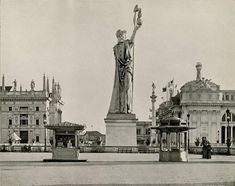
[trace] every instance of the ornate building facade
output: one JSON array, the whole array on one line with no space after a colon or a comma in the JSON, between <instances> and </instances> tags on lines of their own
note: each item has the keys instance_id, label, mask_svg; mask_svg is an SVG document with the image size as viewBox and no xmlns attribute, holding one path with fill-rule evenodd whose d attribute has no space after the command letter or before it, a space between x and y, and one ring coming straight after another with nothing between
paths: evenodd
<instances>
[{"instance_id":1,"label":"ornate building facade","mask_svg":"<svg viewBox=\"0 0 235 186\"><path fill-rule=\"evenodd\" d=\"M235 140L235 90L221 90L219 85L216 84L207 79L201 77L201 71L202 67L201 63L196 63L196 80L190 81L184 84L176 96L171 98L170 101L164 102L160 105L159 110L158 109L160 119L165 117L169 115L173 111L175 115L189 122L189 127L194 127L197 128L189 132L190 143L194 143L197 137L198 138L206 137L211 143L216 143L225 144L228 136L231 140L233 144ZM229 115L227 115L227 110L229 110ZM227 123L229 118L229 124Z\"/></svg>"},{"instance_id":2,"label":"ornate building facade","mask_svg":"<svg viewBox=\"0 0 235 186\"><path fill-rule=\"evenodd\" d=\"M45 124L49 124L60 123L61 121L62 112L61 108L62 104L61 97L61 91L59 83L55 83L54 79L53 77L51 92L49 86L49 78L46 82L45 74L43 77L43 86L41 90L35 90L35 83L32 79L30 86L30 90L28 92L27 90L23 91L21 85L19 90L17 90L17 83L15 79L12 86L6 86L5 81L4 74L2 80L2 84L0 87L0 143L8 143L12 133L16 133L21 139L21 143L44 143L46 138L48 143L50 135L44 127Z\"/></svg>"}]
</instances>

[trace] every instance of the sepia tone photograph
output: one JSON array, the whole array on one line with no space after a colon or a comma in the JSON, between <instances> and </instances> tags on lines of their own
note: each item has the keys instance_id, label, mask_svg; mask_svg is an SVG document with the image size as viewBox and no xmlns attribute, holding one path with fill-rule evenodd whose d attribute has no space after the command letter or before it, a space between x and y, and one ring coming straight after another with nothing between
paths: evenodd
<instances>
[{"instance_id":1,"label":"sepia tone photograph","mask_svg":"<svg viewBox=\"0 0 235 186\"><path fill-rule=\"evenodd\" d=\"M235 0L83 0L0 0L0 186L44 186L133 185L182 186L235 186L235 79L234 75L235 63Z\"/></svg>"}]
</instances>

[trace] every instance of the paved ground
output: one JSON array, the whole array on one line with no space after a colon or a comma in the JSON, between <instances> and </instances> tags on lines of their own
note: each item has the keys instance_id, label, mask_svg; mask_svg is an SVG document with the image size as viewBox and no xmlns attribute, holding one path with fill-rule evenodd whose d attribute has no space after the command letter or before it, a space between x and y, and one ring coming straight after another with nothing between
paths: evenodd
<instances>
[{"instance_id":1,"label":"paved ground","mask_svg":"<svg viewBox=\"0 0 235 186\"><path fill-rule=\"evenodd\" d=\"M89 154L85 153L81 153L81 159L88 159L88 162L64 163L47 162L47 163L42 162L42 159L52 158L50 153L0 153L0 186L31 185L62 185L105 184L134 184L145 185L149 184L166 185L170 185L174 184L179 185L235 185L235 156L213 156L211 160L202 160L200 155L190 155L190 161L187 163L162 163L158 162L158 154L124 154L102 153L98 154L94 153Z\"/></svg>"}]
</instances>

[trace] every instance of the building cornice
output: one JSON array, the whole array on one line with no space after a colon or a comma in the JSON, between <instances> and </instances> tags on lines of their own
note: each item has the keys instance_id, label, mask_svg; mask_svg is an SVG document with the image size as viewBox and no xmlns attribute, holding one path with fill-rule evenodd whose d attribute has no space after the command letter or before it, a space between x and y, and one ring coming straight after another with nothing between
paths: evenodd
<instances>
[{"instance_id":1,"label":"building cornice","mask_svg":"<svg viewBox=\"0 0 235 186\"><path fill-rule=\"evenodd\" d=\"M218 103L201 103L203 102L199 103L193 102L195 103L191 102L184 102L186 103L181 103L181 106L221 106L225 107L230 106L235 106L235 103L226 103L222 102Z\"/></svg>"}]
</instances>

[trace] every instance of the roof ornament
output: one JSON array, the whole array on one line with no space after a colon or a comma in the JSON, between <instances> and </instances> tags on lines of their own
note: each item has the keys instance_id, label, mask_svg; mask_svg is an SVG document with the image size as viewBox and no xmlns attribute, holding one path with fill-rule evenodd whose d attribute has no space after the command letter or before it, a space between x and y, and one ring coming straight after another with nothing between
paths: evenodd
<instances>
[{"instance_id":1,"label":"roof ornament","mask_svg":"<svg viewBox=\"0 0 235 186\"><path fill-rule=\"evenodd\" d=\"M31 91L34 91L35 85L34 79L33 81L32 79L30 86L31 84Z\"/></svg>"},{"instance_id":2,"label":"roof ornament","mask_svg":"<svg viewBox=\"0 0 235 186\"><path fill-rule=\"evenodd\" d=\"M201 76L202 64L199 62L197 62L196 67L195 65L197 72L196 80L199 81L201 80Z\"/></svg>"},{"instance_id":3,"label":"roof ornament","mask_svg":"<svg viewBox=\"0 0 235 186\"><path fill-rule=\"evenodd\" d=\"M16 91L17 85L17 83L16 78L13 82L13 91Z\"/></svg>"}]
</instances>

